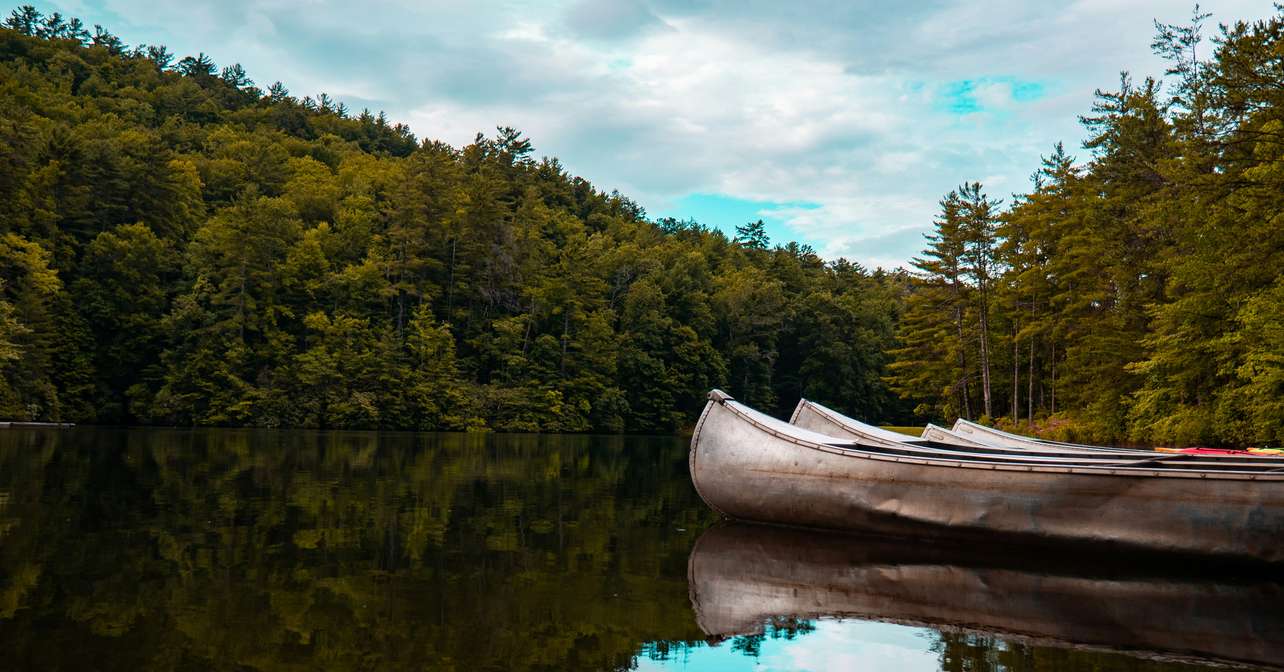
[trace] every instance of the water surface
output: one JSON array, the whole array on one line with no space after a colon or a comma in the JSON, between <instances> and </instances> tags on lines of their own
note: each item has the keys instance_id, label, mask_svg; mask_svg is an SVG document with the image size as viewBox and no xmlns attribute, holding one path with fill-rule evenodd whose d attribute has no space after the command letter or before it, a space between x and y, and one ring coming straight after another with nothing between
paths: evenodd
<instances>
[{"instance_id":1,"label":"water surface","mask_svg":"<svg viewBox=\"0 0 1284 672\"><path fill-rule=\"evenodd\" d=\"M716 523L688 483L685 441L677 438L291 432L226 430L6 430L0 437L0 669L31 670L824 670L1219 670L1208 660L1268 663L1280 650L1279 587L1243 578L1172 579L1137 576L1084 577L924 551L921 544L865 540Z\"/></svg>"}]
</instances>

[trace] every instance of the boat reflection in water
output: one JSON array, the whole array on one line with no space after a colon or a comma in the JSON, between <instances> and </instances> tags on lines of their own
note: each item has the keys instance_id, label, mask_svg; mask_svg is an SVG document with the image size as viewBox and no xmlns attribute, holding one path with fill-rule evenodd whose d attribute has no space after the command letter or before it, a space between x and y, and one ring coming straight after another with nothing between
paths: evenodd
<instances>
[{"instance_id":1,"label":"boat reflection in water","mask_svg":"<svg viewBox=\"0 0 1284 672\"><path fill-rule=\"evenodd\" d=\"M1284 665L1284 593L1278 583L1242 581L1242 573L1231 570L1200 578L1165 575L1164 568L1116 559L1059 557L1054 567L1019 558L1005 551L982 553L966 549L736 523L716 526L704 533L691 552L688 569L690 595L699 627L714 640L763 632L766 623L827 617L855 618L929 627L945 633L989 635L1031 646L1095 650L1160 661L1266 666Z\"/></svg>"}]
</instances>

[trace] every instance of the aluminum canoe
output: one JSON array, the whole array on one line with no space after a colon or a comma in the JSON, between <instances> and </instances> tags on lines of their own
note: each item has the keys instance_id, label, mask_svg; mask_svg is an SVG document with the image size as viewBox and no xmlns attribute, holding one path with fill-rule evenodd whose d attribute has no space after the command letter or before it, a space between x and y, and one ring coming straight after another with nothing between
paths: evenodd
<instances>
[{"instance_id":1,"label":"aluminum canoe","mask_svg":"<svg viewBox=\"0 0 1284 672\"><path fill-rule=\"evenodd\" d=\"M1250 463L1218 463L1217 467L1196 468L1160 457L1145 460L1047 459L1000 453L973 453L910 445L888 448L820 434L766 416L714 390L691 439L690 472L697 491L707 504L730 518L796 526L920 535L979 535L1031 542L1081 542L1171 552L1235 556L1271 562L1284 562L1284 471Z\"/></svg>"},{"instance_id":2,"label":"aluminum canoe","mask_svg":"<svg viewBox=\"0 0 1284 672\"><path fill-rule=\"evenodd\" d=\"M1156 450L1072 443L1035 438L1004 431L960 418L956 420L952 428L948 431L938 427L933 430L935 436L949 436L968 441L975 445L995 447L1016 448L1035 451L1057 450L1121 455L1155 454ZM1246 451L1240 451L1229 454L1193 454L1212 462L1223 460L1244 460L1264 463L1274 461L1284 468L1284 457L1265 454L1253 454ZM1169 451L1170 454L1183 454L1176 451Z\"/></svg>"},{"instance_id":3,"label":"aluminum canoe","mask_svg":"<svg viewBox=\"0 0 1284 672\"><path fill-rule=\"evenodd\" d=\"M1112 448L1039 440L999 431L959 419L952 431L930 423L919 438L901 434L899 443L926 446L957 446L968 450L1001 453L1075 457L1099 457L1103 459L1122 459L1130 455L1138 460L1157 457L1156 451L1140 449ZM898 442L888 443L896 434L888 430L863 423L813 401L801 399L789 422L802 428L873 445L890 446ZM1213 465L1221 463L1238 463L1284 467L1284 458L1264 455L1217 455L1183 454L1186 458L1170 464L1197 465ZM957 431L961 423L971 427L977 427L991 433L969 433ZM1025 441L1006 440L1008 436Z\"/></svg>"},{"instance_id":4,"label":"aluminum canoe","mask_svg":"<svg viewBox=\"0 0 1284 672\"><path fill-rule=\"evenodd\" d=\"M914 443L929 442L977 448L1027 448L1031 450L1048 450L1070 452L1100 452L1088 446L1078 446L1071 443L1041 442L1034 438L1023 441L1013 441L972 429L971 424L961 430L959 423L967 423L960 419L951 430L929 423L920 437L913 437L869 424L842 414L819 403L802 398L796 406L789 424L831 436L846 438L876 446L890 446L899 443ZM1142 451L1124 451L1140 455ZM983 425L974 425L978 428L989 429Z\"/></svg>"},{"instance_id":5,"label":"aluminum canoe","mask_svg":"<svg viewBox=\"0 0 1284 672\"><path fill-rule=\"evenodd\" d=\"M799 401L789 421L792 425L821 434L857 441L866 445L895 446L911 442L917 442L917 438L861 422L804 398Z\"/></svg>"},{"instance_id":6,"label":"aluminum canoe","mask_svg":"<svg viewBox=\"0 0 1284 672\"><path fill-rule=\"evenodd\" d=\"M1052 447L1061 447L1099 451L1122 452L1136 452L1131 449L1091 445L1054 441L1025 436L996 429L960 418L954 424L951 430L953 434L967 437L975 441L990 445L1007 445L1034 449Z\"/></svg>"}]
</instances>

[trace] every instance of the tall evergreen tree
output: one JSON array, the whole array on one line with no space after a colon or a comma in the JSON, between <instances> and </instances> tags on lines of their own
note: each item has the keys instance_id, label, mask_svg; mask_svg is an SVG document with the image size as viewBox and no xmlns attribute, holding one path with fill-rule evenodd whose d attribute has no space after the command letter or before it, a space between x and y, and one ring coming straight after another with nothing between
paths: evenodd
<instances>
[{"instance_id":1,"label":"tall evergreen tree","mask_svg":"<svg viewBox=\"0 0 1284 672\"><path fill-rule=\"evenodd\" d=\"M892 350L889 383L900 396L921 401L916 410L920 415L938 418L948 416L974 417L970 389L973 374L969 357L969 308L973 289L967 282L965 202L957 191L952 191L940 201L941 213L935 222L935 231L927 236L928 248L912 262L917 271L898 331L899 348Z\"/></svg>"}]
</instances>

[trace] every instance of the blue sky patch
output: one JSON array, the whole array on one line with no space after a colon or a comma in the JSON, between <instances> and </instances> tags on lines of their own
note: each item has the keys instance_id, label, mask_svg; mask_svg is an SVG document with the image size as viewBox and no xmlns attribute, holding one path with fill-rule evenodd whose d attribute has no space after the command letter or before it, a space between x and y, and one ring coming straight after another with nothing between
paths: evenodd
<instances>
[{"instance_id":1,"label":"blue sky patch","mask_svg":"<svg viewBox=\"0 0 1284 672\"><path fill-rule=\"evenodd\" d=\"M800 201L790 202L756 201L719 194L695 193L681 197L675 201L672 207L653 213L654 217L673 217L680 220L691 219L734 236L736 227L759 219L763 220L772 244L783 244L792 240L818 248L822 247L818 241L808 239L781 219L770 214L783 209L815 209L821 207L818 203Z\"/></svg>"},{"instance_id":2,"label":"blue sky patch","mask_svg":"<svg viewBox=\"0 0 1284 672\"><path fill-rule=\"evenodd\" d=\"M1012 98L1019 102L1029 102L1037 100L1044 97L1045 93L1045 87L1041 82L1012 80Z\"/></svg>"},{"instance_id":3,"label":"blue sky patch","mask_svg":"<svg viewBox=\"0 0 1284 672\"><path fill-rule=\"evenodd\" d=\"M743 645L753 640L746 637L734 638L714 646L698 643L689 647L671 647L663 651L667 655L653 656L654 648L645 644L638 657L636 669L640 672L666 672L673 669L688 672L781 672L823 669L897 670L907 672L934 672L939 669L939 654L932 648L941 635L932 629L871 621L822 619L810 622L812 631L793 635L774 630L769 626L753 648Z\"/></svg>"},{"instance_id":4,"label":"blue sky patch","mask_svg":"<svg viewBox=\"0 0 1284 672\"><path fill-rule=\"evenodd\" d=\"M959 115L966 115L986 111L984 104L975 96L978 88L997 84L1006 86L1013 101L1020 103L1032 102L1043 97L1045 93L1045 86L1041 82L1020 80L1014 77L1005 76L958 80L945 83L941 88L938 104L947 111Z\"/></svg>"},{"instance_id":5,"label":"blue sky patch","mask_svg":"<svg viewBox=\"0 0 1284 672\"><path fill-rule=\"evenodd\" d=\"M942 89L942 101L947 110L956 114L964 115L978 112L982 109L974 96L976 84L974 80L961 80L948 83Z\"/></svg>"}]
</instances>

